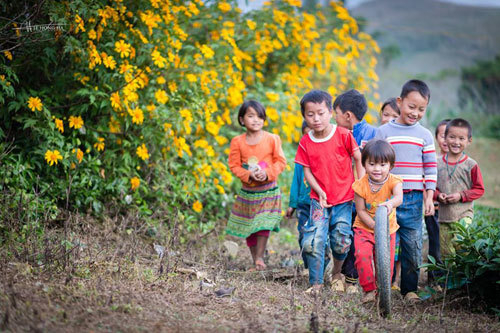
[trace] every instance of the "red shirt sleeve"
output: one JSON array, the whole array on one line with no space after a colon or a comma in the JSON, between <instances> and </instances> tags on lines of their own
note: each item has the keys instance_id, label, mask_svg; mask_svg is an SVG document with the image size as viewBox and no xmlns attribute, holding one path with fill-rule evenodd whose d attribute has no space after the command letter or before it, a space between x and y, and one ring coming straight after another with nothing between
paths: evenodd
<instances>
[{"instance_id":1,"label":"red shirt sleeve","mask_svg":"<svg viewBox=\"0 0 500 333\"><path fill-rule=\"evenodd\" d=\"M306 147L306 143L307 139L304 135L300 141L299 144L295 158L295 163L297 163L302 165L306 167L310 167L309 158Z\"/></svg>"},{"instance_id":2,"label":"red shirt sleeve","mask_svg":"<svg viewBox=\"0 0 500 333\"><path fill-rule=\"evenodd\" d=\"M347 133L346 148L349 154L352 156L356 150L359 150L359 147L354 138L352 133L349 130Z\"/></svg>"},{"instance_id":3,"label":"red shirt sleeve","mask_svg":"<svg viewBox=\"0 0 500 333\"><path fill-rule=\"evenodd\" d=\"M470 202L479 199L484 193L484 185L481 172L479 166L476 164L471 170L472 187L468 190L461 192L462 202Z\"/></svg>"}]
</instances>

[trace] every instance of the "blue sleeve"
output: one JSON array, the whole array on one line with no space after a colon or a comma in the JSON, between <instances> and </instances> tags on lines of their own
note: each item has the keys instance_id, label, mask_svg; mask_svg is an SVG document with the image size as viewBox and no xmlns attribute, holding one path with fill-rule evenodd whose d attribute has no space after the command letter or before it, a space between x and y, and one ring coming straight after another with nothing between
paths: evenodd
<instances>
[{"instance_id":1,"label":"blue sleeve","mask_svg":"<svg viewBox=\"0 0 500 333\"><path fill-rule=\"evenodd\" d=\"M297 208L298 204L299 193L302 175L303 173L303 166L299 164L295 163L294 169L294 173L291 188L290 190L289 207L296 208Z\"/></svg>"}]
</instances>

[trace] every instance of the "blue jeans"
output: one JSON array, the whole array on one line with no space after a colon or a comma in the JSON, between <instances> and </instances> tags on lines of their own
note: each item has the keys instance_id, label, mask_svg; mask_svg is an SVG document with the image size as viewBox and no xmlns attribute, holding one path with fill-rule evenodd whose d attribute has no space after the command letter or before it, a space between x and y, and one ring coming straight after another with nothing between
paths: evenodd
<instances>
[{"instance_id":1,"label":"blue jeans","mask_svg":"<svg viewBox=\"0 0 500 333\"><path fill-rule=\"evenodd\" d=\"M352 203L351 201L323 209L317 200L312 200L310 217L307 224L303 227L303 237L301 243L309 269L309 281L311 285L318 284L323 284L323 279L325 260L325 248L329 242L333 257L338 260L345 260L352 240L352 231L351 227L352 221Z\"/></svg>"},{"instance_id":2,"label":"blue jeans","mask_svg":"<svg viewBox=\"0 0 500 333\"><path fill-rule=\"evenodd\" d=\"M304 268L308 269L307 259L303 251L302 246L302 240L304 235L303 228L307 223L309 219L310 215L310 210L311 204L298 204L296 210L296 214L298 221L297 229L299 234L299 238L298 240L302 258L304 263ZM328 254L327 256L328 250L328 243L325 243L325 251L326 259L325 257L324 267L326 268L330 260Z\"/></svg>"},{"instance_id":3,"label":"blue jeans","mask_svg":"<svg viewBox=\"0 0 500 333\"><path fill-rule=\"evenodd\" d=\"M421 261L422 239L423 191L412 191L403 194L403 202L397 209L397 221L400 227L399 230L401 252L400 256L401 266L401 294L405 295L409 292L417 292Z\"/></svg>"}]
</instances>

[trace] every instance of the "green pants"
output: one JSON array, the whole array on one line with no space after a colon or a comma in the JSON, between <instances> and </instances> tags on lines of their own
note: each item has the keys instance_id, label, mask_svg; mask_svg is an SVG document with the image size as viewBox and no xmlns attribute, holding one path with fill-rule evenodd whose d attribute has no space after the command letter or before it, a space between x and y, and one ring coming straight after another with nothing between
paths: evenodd
<instances>
[{"instance_id":1,"label":"green pants","mask_svg":"<svg viewBox=\"0 0 500 333\"><path fill-rule=\"evenodd\" d=\"M472 222L472 218L466 217L454 222L439 222L440 236L440 243L441 255L442 257L450 255L455 254L457 247L456 240L457 242L457 235L456 224L458 223L467 228Z\"/></svg>"}]
</instances>

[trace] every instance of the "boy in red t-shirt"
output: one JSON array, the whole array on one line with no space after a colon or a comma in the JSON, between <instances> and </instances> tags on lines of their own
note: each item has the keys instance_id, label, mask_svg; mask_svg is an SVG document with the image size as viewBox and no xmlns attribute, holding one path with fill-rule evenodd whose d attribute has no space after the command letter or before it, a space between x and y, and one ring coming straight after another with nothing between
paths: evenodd
<instances>
[{"instance_id":1,"label":"boy in red t-shirt","mask_svg":"<svg viewBox=\"0 0 500 333\"><path fill-rule=\"evenodd\" d=\"M363 177L365 173L361 163L361 154L352 133L348 130L330 123L333 114L332 105L332 98L328 93L318 90L313 90L304 95L300 103L302 114L308 126L313 130L301 138L294 163L303 164L305 177L311 187L311 212L309 220L303 229L302 247L309 267L309 280L313 291L317 291L322 287L325 255L325 244L329 236L330 245L334 259L334 265L332 273L332 290L337 291L344 291L341 270L343 262L347 255L351 243L352 235L351 225L352 221L352 201L355 197L351 186L355 180L352 168L352 158L354 158L358 177Z\"/></svg>"}]
</instances>

